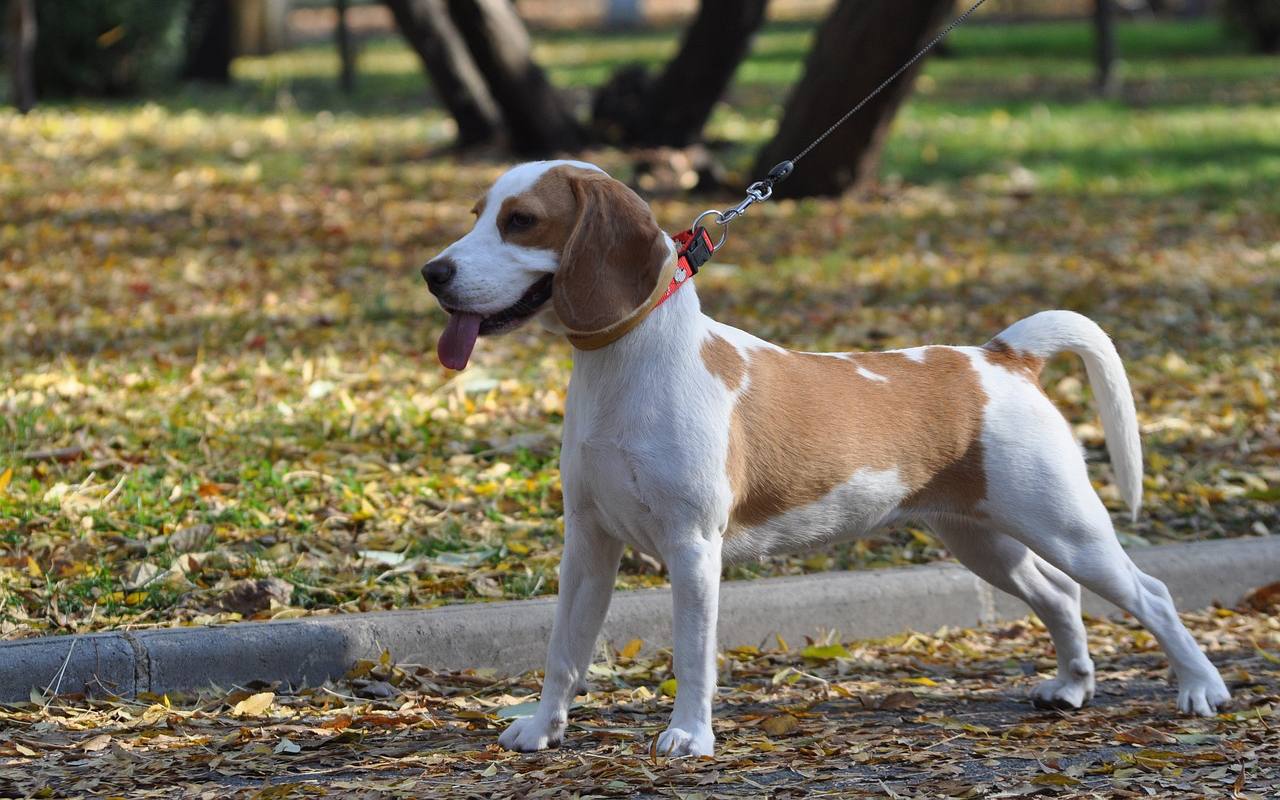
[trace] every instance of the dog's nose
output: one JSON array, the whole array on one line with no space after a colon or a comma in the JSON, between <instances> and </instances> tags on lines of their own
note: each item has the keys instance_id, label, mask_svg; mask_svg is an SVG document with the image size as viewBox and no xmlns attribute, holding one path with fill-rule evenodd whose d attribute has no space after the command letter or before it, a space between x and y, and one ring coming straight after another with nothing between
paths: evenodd
<instances>
[{"instance_id":1,"label":"dog's nose","mask_svg":"<svg viewBox=\"0 0 1280 800\"><path fill-rule=\"evenodd\" d=\"M456 266L449 258L439 258L426 263L422 269L422 274L428 285L430 291L437 294L451 281L456 272Z\"/></svg>"}]
</instances>

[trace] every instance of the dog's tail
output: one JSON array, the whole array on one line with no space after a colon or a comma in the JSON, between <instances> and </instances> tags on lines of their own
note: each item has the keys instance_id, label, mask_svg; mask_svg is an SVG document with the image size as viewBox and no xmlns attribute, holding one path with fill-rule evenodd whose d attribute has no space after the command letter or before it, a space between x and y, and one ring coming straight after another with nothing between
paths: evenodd
<instances>
[{"instance_id":1,"label":"dog's tail","mask_svg":"<svg viewBox=\"0 0 1280 800\"><path fill-rule=\"evenodd\" d=\"M1140 434L1131 388L1123 365L1112 341L1098 325L1083 315L1065 310L1052 310L1038 313L1014 323L991 341L994 346L1004 345L1017 352L1026 352L1044 360L1063 351L1075 353L1084 361L1090 383L1098 403L1108 451L1120 493L1135 520L1141 508L1143 467Z\"/></svg>"}]
</instances>

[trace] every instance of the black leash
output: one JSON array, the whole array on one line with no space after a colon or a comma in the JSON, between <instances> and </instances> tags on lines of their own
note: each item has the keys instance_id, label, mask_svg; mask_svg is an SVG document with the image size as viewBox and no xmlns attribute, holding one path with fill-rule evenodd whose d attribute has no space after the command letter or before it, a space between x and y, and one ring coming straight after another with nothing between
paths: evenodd
<instances>
[{"instance_id":1,"label":"black leash","mask_svg":"<svg viewBox=\"0 0 1280 800\"><path fill-rule=\"evenodd\" d=\"M719 242L707 249L704 261L725 242L728 224L745 213L752 204L770 199L774 186L792 174L796 164L937 45L953 30L968 19L987 0L977 0L966 11L957 17L909 60L888 77L812 142L791 159L781 162L770 169L766 177L751 184L746 191L746 198L733 208L722 211L713 209L702 212L695 220L691 228L695 238L695 244L702 241L700 222L709 215L715 215L715 222L723 228ZM710 239L705 237L708 244Z\"/></svg>"}]
</instances>

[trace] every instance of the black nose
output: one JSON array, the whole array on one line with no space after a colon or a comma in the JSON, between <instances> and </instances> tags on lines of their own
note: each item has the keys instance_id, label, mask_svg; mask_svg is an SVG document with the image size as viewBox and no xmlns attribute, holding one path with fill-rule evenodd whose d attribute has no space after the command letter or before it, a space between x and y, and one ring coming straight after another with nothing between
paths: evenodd
<instances>
[{"instance_id":1,"label":"black nose","mask_svg":"<svg viewBox=\"0 0 1280 800\"><path fill-rule=\"evenodd\" d=\"M441 258L430 261L422 267L422 274L428 285L430 291L437 294L451 281L456 272L456 266L449 258Z\"/></svg>"}]
</instances>

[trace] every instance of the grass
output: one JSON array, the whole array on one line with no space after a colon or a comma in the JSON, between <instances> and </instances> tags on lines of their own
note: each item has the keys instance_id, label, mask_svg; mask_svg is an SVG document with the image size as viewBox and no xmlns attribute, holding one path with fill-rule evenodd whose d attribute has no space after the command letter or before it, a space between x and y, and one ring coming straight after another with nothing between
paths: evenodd
<instances>
[{"instance_id":1,"label":"grass","mask_svg":"<svg viewBox=\"0 0 1280 800\"><path fill-rule=\"evenodd\" d=\"M233 583L279 576L294 586L288 605L264 604L257 616L399 607L554 592L562 529L557 450L570 357L566 345L531 330L481 344L473 368L457 376L436 365L432 349L443 318L420 285L416 265L467 229L472 200L506 165L482 156L443 156L453 125L431 101L413 55L393 40L366 44L357 95L335 93L335 55L323 46L236 62L237 85L225 90L184 89L138 102L49 104L26 118L0 113L0 477L0 636L236 619L221 603ZM1274 60L1246 55L1209 23L1122 25L1123 93L1113 101L1093 97L1087 27L1061 23L960 29L949 58L931 60L886 149L882 186L870 196L758 206L698 283L704 305L712 315L788 345L810 349L886 348L934 341L981 342L1018 317L1051 305L1091 314L1116 337L1136 388L1148 455L1146 514L1120 532L1129 545L1275 532L1280 449L1276 375L1279 371L1280 112ZM811 26L783 23L764 30L709 129L717 152L742 178L800 66ZM548 34L538 37L538 57L575 97L628 59L658 61L675 46L675 30L636 35ZM730 578L920 562L944 555L926 531L906 530L816 554L730 567ZM1077 364L1052 364L1045 383L1085 443L1103 499L1117 509L1094 413ZM673 230L726 197L654 198L658 219ZM629 554L620 586L662 583L652 564ZM626 178L628 155L603 149L585 155Z\"/></svg>"}]
</instances>

